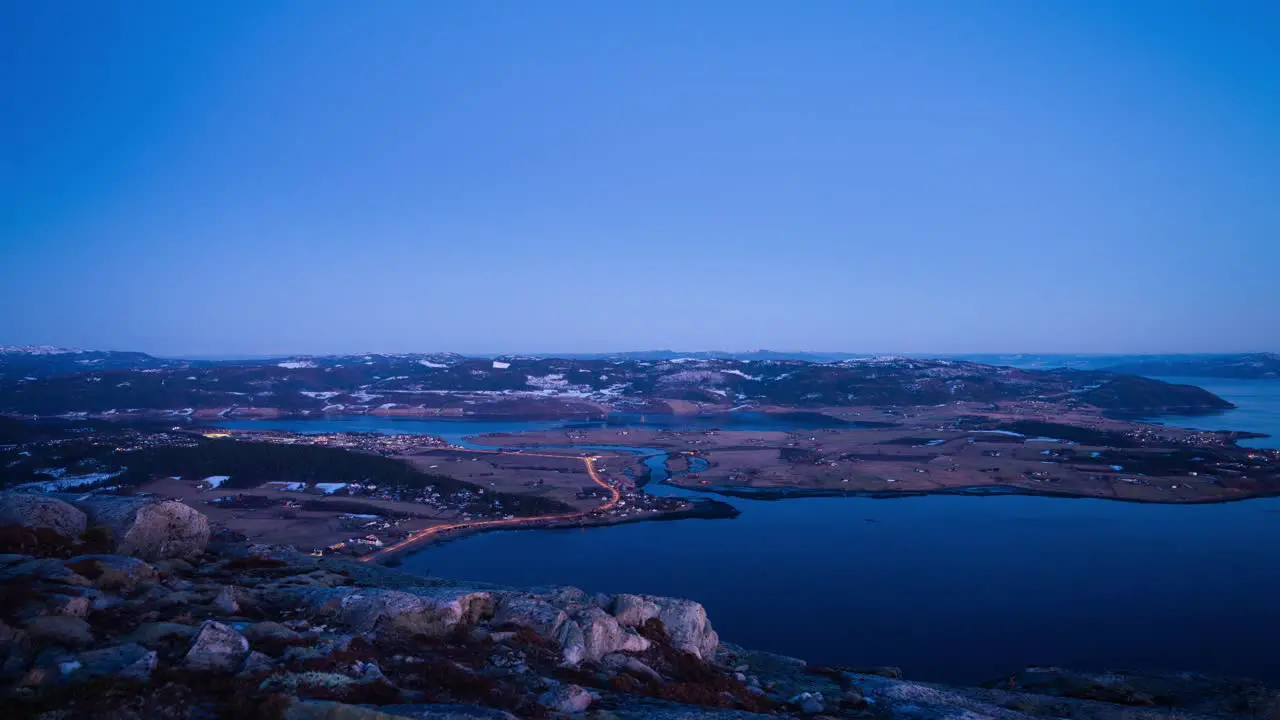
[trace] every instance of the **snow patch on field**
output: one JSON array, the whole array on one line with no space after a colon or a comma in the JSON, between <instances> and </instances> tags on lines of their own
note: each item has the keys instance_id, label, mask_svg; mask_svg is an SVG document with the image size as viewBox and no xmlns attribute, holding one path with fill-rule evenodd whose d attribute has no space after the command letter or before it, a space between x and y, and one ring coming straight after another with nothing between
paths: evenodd
<instances>
[{"instance_id":1,"label":"snow patch on field","mask_svg":"<svg viewBox=\"0 0 1280 720\"><path fill-rule=\"evenodd\" d=\"M93 473L81 475L66 475L66 468L36 469L36 473L49 475L56 479L48 481L40 481L19 485L13 488L14 491L25 492L41 492L46 493L77 489L101 483L116 477L125 472L124 468L112 473Z\"/></svg>"},{"instance_id":2,"label":"snow patch on field","mask_svg":"<svg viewBox=\"0 0 1280 720\"><path fill-rule=\"evenodd\" d=\"M286 369L294 369L313 368L317 367L315 362L308 360L294 360L277 363L277 366Z\"/></svg>"},{"instance_id":3,"label":"snow patch on field","mask_svg":"<svg viewBox=\"0 0 1280 720\"><path fill-rule=\"evenodd\" d=\"M205 477L202 481L208 484L214 489L220 488L223 483L230 479L230 476L220 475Z\"/></svg>"},{"instance_id":4,"label":"snow patch on field","mask_svg":"<svg viewBox=\"0 0 1280 720\"><path fill-rule=\"evenodd\" d=\"M418 360L419 364L424 366L428 368L441 369L447 368L450 366L442 363L438 363L427 360Z\"/></svg>"},{"instance_id":5,"label":"snow patch on field","mask_svg":"<svg viewBox=\"0 0 1280 720\"><path fill-rule=\"evenodd\" d=\"M492 362L492 367L495 369L507 369L511 367L511 363L507 362L502 362L496 360Z\"/></svg>"},{"instance_id":6,"label":"snow patch on field","mask_svg":"<svg viewBox=\"0 0 1280 720\"><path fill-rule=\"evenodd\" d=\"M312 391L299 391L300 394L315 399L326 400L341 394L340 392L334 391L326 391L322 392Z\"/></svg>"},{"instance_id":7,"label":"snow patch on field","mask_svg":"<svg viewBox=\"0 0 1280 720\"><path fill-rule=\"evenodd\" d=\"M350 393L349 396L361 402L368 402L381 397L381 395L371 394L364 391L359 391L354 393Z\"/></svg>"},{"instance_id":8,"label":"snow patch on field","mask_svg":"<svg viewBox=\"0 0 1280 720\"><path fill-rule=\"evenodd\" d=\"M753 376L739 370L733 369L720 370L724 374L729 374L739 376L748 380L756 381L761 380L761 376Z\"/></svg>"}]
</instances>

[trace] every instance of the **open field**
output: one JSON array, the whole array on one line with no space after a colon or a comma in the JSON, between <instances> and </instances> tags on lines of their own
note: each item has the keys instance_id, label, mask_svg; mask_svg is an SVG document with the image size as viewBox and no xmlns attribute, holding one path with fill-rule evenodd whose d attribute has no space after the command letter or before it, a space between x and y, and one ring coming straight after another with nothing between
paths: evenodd
<instances>
[{"instance_id":1,"label":"open field","mask_svg":"<svg viewBox=\"0 0 1280 720\"><path fill-rule=\"evenodd\" d=\"M543 452L536 455L481 453L452 449L439 449L403 458L422 471L449 476L500 492L543 497L563 502L580 511L594 508L601 503L601 488L593 482L585 470L582 456L566 452L564 457L551 457L551 452Z\"/></svg>"},{"instance_id":2,"label":"open field","mask_svg":"<svg viewBox=\"0 0 1280 720\"><path fill-rule=\"evenodd\" d=\"M925 492L987 487L1008 487L1030 492L1156 502L1202 502L1240 498L1280 492L1280 459L1272 452L1236 448L1233 435L1151 425L1103 417L1096 413L1031 401L993 407L967 404L920 408L824 408L823 413L851 422L894 423L891 427L773 431L626 429L601 429L482 435L472 441L506 447L554 444L619 445L657 449L674 453L668 463L675 484L719 491L764 494L851 492ZM697 469L687 467L687 454L700 457Z\"/></svg>"}]
</instances>

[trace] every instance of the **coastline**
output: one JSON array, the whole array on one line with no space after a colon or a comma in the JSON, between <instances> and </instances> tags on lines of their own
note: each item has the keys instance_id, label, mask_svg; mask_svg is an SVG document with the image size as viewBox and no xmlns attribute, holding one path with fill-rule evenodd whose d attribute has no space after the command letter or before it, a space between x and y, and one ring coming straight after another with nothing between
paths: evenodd
<instances>
[{"instance_id":1,"label":"coastline","mask_svg":"<svg viewBox=\"0 0 1280 720\"><path fill-rule=\"evenodd\" d=\"M498 532L569 530L694 519L715 520L736 518L743 513L729 503L710 498L690 500L691 507L643 516L635 516L614 520L599 519L591 521L551 521L519 527L495 526L484 526L460 528L423 537L410 544L395 548L382 553L365 556L361 561L395 568L407 557L428 548L446 544L477 535Z\"/></svg>"}]
</instances>

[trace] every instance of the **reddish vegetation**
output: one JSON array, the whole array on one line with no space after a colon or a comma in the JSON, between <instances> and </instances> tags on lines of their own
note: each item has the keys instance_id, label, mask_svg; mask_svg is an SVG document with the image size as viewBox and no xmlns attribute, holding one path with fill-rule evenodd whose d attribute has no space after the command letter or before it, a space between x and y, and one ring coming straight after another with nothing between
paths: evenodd
<instances>
[{"instance_id":1,"label":"reddish vegetation","mask_svg":"<svg viewBox=\"0 0 1280 720\"><path fill-rule=\"evenodd\" d=\"M9 554L26 554L41 557L69 557L73 550L73 542L54 531L46 528L28 528L14 524L0 526L0 553Z\"/></svg>"}]
</instances>

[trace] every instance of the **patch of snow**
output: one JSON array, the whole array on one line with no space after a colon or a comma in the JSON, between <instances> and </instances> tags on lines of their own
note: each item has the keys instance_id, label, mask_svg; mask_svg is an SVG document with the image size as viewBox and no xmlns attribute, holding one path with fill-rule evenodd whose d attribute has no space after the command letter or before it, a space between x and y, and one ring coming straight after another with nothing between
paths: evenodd
<instances>
[{"instance_id":1,"label":"patch of snow","mask_svg":"<svg viewBox=\"0 0 1280 720\"><path fill-rule=\"evenodd\" d=\"M371 394L362 390L357 392L349 394L349 396L363 403L382 397L381 395Z\"/></svg>"},{"instance_id":2,"label":"patch of snow","mask_svg":"<svg viewBox=\"0 0 1280 720\"><path fill-rule=\"evenodd\" d=\"M511 367L511 363L494 360L492 363L492 367L495 369L507 369Z\"/></svg>"},{"instance_id":3,"label":"patch of snow","mask_svg":"<svg viewBox=\"0 0 1280 720\"><path fill-rule=\"evenodd\" d=\"M76 354L83 353L83 350L63 348L47 345L28 345L26 346L0 346L0 354L54 355L65 354Z\"/></svg>"},{"instance_id":4,"label":"patch of snow","mask_svg":"<svg viewBox=\"0 0 1280 720\"><path fill-rule=\"evenodd\" d=\"M348 483L316 483L315 486L326 494L331 494L347 487Z\"/></svg>"},{"instance_id":5,"label":"patch of snow","mask_svg":"<svg viewBox=\"0 0 1280 720\"><path fill-rule=\"evenodd\" d=\"M230 476L220 475L215 476L210 476L203 479L203 481L215 489L220 487L226 481L230 479Z\"/></svg>"},{"instance_id":6,"label":"patch of snow","mask_svg":"<svg viewBox=\"0 0 1280 720\"><path fill-rule=\"evenodd\" d=\"M26 483L15 487L13 491L26 492L31 492L35 491L47 493L76 489L106 481L123 473L125 468L111 473L95 473L73 476L64 475L66 469L57 469L53 471L35 471L51 475L58 479L50 481Z\"/></svg>"},{"instance_id":7,"label":"patch of snow","mask_svg":"<svg viewBox=\"0 0 1280 720\"><path fill-rule=\"evenodd\" d=\"M317 367L315 362L308 360L294 360L290 361L284 361L276 364L279 367L289 369L294 369L313 368Z\"/></svg>"},{"instance_id":8,"label":"patch of snow","mask_svg":"<svg viewBox=\"0 0 1280 720\"><path fill-rule=\"evenodd\" d=\"M310 397L314 399L326 400L341 394L339 391L326 391L322 392L312 391L299 391L300 394Z\"/></svg>"},{"instance_id":9,"label":"patch of snow","mask_svg":"<svg viewBox=\"0 0 1280 720\"><path fill-rule=\"evenodd\" d=\"M761 376L753 376L736 369L727 369L719 371L725 374L730 374L739 376L748 380L757 381L761 380Z\"/></svg>"},{"instance_id":10,"label":"patch of snow","mask_svg":"<svg viewBox=\"0 0 1280 720\"><path fill-rule=\"evenodd\" d=\"M996 434L1004 435L1014 437L1026 437L1023 434L1015 432L1003 430L976 430L975 433Z\"/></svg>"},{"instance_id":11,"label":"patch of snow","mask_svg":"<svg viewBox=\"0 0 1280 720\"><path fill-rule=\"evenodd\" d=\"M429 368L440 369L448 368L450 366L442 363L438 363L426 360L418 360L419 364Z\"/></svg>"}]
</instances>

